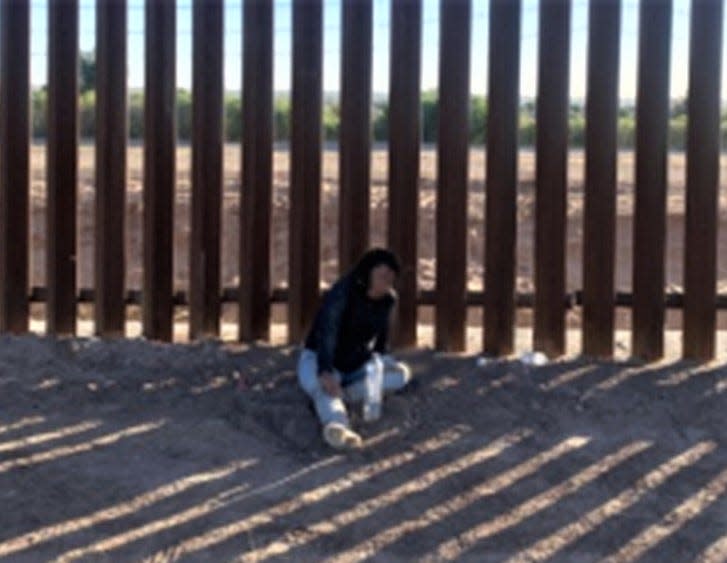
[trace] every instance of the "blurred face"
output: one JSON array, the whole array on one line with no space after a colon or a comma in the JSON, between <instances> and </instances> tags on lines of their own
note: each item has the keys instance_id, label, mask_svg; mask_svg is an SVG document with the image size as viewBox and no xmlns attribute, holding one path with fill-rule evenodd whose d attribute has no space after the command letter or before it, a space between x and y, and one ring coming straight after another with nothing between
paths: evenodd
<instances>
[{"instance_id":1,"label":"blurred face","mask_svg":"<svg viewBox=\"0 0 727 563\"><path fill-rule=\"evenodd\" d=\"M384 264L380 264L371 270L368 294L373 299L381 298L390 292L394 284L396 276L395 272L388 266Z\"/></svg>"}]
</instances>

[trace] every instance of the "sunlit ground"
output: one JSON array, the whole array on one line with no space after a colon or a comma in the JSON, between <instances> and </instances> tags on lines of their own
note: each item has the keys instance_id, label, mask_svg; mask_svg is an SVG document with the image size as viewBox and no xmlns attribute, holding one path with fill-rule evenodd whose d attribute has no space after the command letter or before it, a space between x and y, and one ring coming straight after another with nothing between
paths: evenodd
<instances>
[{"instance_id":1,"label":"sunlit ground","mask_svg":"<svg viewBox=\"0 0 727 563\"><path fill-rule=\"evenodd\" d=\"M322 443L315 420L294 380L296 350L280 345L245 346L232 343L159 344L137 339L110 342L84 338L69 340L0 336L0 501L3 507L0 555L10 561L174 561L409 561L727 561L727 431L724 424L727 368L720 362L702 366L669 360L651 366L629 361L595 363L572 357L536 369L510 359L479 366L474 355L440 354L425 350L403 353L421 383L417 389L386 398L383 420L365 427L352 406L353 424L364 434L364 448L352 453L334 453Z\"/></svg>"}]
</instances>

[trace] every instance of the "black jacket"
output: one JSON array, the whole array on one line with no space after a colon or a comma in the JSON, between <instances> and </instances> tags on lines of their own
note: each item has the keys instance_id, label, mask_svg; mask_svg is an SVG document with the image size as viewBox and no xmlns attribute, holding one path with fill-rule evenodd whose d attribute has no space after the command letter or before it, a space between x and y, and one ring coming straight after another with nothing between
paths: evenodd
<instances>
[{"instance_id":1,"label":"black jacket","mask_svg":"<svg viewBox=\"0 0 727 563\"><path fill-rule=\"evenodd\" d=\"M305 347L317 352L318 366L318 373L329 371L333 368L343 373L349 373L355 371L371 358L373 351L383 354L388 353L388 332L390 313L396 301L396 296L394 292L382 298L374 300L368 297L365 284L353 273L349 273L338 280L326 293L305 341Z\"/></svg>"}]
</instances>

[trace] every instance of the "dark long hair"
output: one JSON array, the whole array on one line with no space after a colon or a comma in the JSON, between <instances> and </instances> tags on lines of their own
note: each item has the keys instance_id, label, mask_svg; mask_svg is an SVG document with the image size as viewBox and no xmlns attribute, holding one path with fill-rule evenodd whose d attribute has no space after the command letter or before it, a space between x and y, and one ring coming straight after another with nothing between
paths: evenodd
<instances>
[{"instance_id":1,"label":"dark long hair","mask_svg":"<svg viewBox=\"0 0 727 563\"><path fill-rule=\"evenodd\" d=\"M356 265L351 269L350 273L356 285L363 289L368 289L371 271L378 266L383 264L389 267L397 276L400 274L401 268L399 260L395 253L387 249L381 248L372 248L363 254Z\"/></svg>"}]
</instances>

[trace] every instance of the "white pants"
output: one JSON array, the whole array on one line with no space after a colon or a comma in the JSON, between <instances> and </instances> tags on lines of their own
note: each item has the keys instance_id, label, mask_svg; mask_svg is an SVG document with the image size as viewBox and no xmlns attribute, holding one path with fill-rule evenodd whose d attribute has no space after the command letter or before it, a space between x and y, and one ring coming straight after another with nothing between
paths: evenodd
<instances>
[{"instance_id":1,"label":"white pants","mask_svg":"<svg viewBox=\"0 0 727 563\"><path fill-rule=\"evenodd\" d=\"M331 397L321 386L318 373L317 353L304 347L300 354L297 371L299 384L313 402L319 419L323 426L331 422L336 422L349 426L349 421L343 398ZM411 378L410 368L405 364L397 361L390 355L374 356L370 362L380 362L379 369L383 369L383 392L390 392L404 387ZM365 388L366 384L365 377L359 377L355 382L343 387L344 398L351 402L363 401L366 392ZM334 369L333 374L340 384L342 378L341 373ZM368 363L355 372L368 372Z\"/></svg>"}]
</instances>

